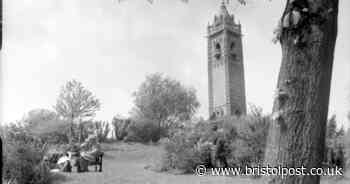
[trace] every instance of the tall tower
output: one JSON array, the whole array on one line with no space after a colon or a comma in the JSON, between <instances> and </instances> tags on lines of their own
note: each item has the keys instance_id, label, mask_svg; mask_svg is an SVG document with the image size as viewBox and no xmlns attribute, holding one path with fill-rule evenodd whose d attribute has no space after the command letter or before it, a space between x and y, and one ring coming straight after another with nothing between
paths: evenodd
<instances>
[{"instance_id":1,"label":"tall tower","mask_svg":"<svg viewBox=\"0 0 350 184\"><path fill-rule=\"evenodd\" d=\"M244 75L243 56L242 43L241 24L235 24L234 15L230 15L223 1L220 8L219 14L215 15L213 24L208 24L208 66L209 100L209 109L210 117L215 117L230 116L234 115L239 116L246 113L245 84Z\"/></svg>"}]
</instances>

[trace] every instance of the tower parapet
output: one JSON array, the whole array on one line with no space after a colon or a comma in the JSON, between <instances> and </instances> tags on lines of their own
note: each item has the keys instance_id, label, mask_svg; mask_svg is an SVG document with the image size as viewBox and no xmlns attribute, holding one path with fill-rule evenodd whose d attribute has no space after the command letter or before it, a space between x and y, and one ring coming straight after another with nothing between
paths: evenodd
<instances>
[{"instance_id":1,"label":"tower parapet","mask_svg":"<svg viewBox=\"0 0 350 184\"><path fill-rule=\"evenodd\" d=\"M238 25L235 21L234 15L232 14L230 15L224 2L222 2L219 13L218 14L214 16L214 20L213 23L208 25L208 33L209 35L217 33L224 30L225 29L232 32L237 34L241 34L241 26L239 22Z\"/></svg>"}]
</instances>

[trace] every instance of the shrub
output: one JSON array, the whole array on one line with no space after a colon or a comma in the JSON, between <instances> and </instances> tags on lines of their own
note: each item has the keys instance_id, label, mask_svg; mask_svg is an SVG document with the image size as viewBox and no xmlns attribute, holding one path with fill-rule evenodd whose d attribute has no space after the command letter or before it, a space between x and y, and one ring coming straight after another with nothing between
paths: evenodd
<instances>
[{"instance_id":1,"label":"shrub","mask_svg":"<svg viewBox=\"0 0 350 184\"><path fill-rule=\"evenodd\" d=\"M61 144L68 143L69 134L68 136L67 132L69 132L69 124L65 121L59 118L56 114L56 113L49 110L43 109L37 109L30 111L21 122L22 124L22 128L27 131L27 133L34 136L53 144Z\"/></svg>"},{"instance_id":2,"label":"shrub","mask_svg":"<svg viewBox=\"0 0 350 184\"><path fill-rule=\"evenodd\" d=\"M346 135L344 139L345 148L345 152L346 166L347 169L350 169L350 129L348 129L346 133Z\"/></svg>"},{"instance_id":3,"label":"shrub","mask_svg":"<svg viewBox=\"0 0 350 184\"><path fill-rule=\"evenodd\" d=\"M348 139L345 131L343 127L337 130L336 125L337 124L335 115L334 115L328 120L327 124L326 135L326 147L324 161L323 159L324 163L327 167L336 167L334 166L342 167L345 169L347 166L347 160L349 156L348 153L349 153L347 148L349 147Z\"/></svg>"},{"instance_id":4,"label":"shrub","mask_svg":"<svg viewBox=\"0 0 350 184\"><path fill-rule=\"evenodd\" d=\"M158 141L159 136L159 131L163 131L161 130L163 129L159 130L159 129L157 125L152 121L145 119L141 119L133 122L129 125L127 130L127 134L124 138L124 141L137 142L146 143L151 141L154 142Z\"/></svg>"},{"instance_id":5,"label":"shrub","mask_svg":"<svg viewBox=\"0 0 350 184\"><path fill-rule=\"evenodd\" d=\"M111 130L110 124L108 122L98 121L100 122L95 122L95 128L97 132L98 140L101 142L106 142L108 139L108 135Z\"/></svg>"},{"instance_id":6,"label":"shrub","mask_svg":"<svg viewBox=\"0 0 350 184\"><path fill-rule=\"evenodd\" d=\"M263 161L268 133L268 127L270 122L270 118L266 116L259 114L252 114L254 115L249 115L241 119L241 121L237 129L237 135L238 139L231 143L232 148L231 160L236 160L236 163L231 163L234 165L244 166L247 165L254 165L259 164Z\"/></svg>"},{"instance_id":7,"label":"shrub","mask_svg":"<svg viewBox=\"0 0 350 184\"><path fill-rule=\"evenodd\" d=\"M111 128L108 122L104 121L98 121L91 120L87 121L84 121L78 124L73 124L73 130L75 131L74 135L79 135L80 138L76 137L72 140L75 140L72 142L79 142L79 141L83 142L88 136L92 134L96 134L99 141L100 142L106 142L109 140L108 136L109 132L110 134ZM65 144L69 143L69 139L67 137L67 142L65 142ZM67 126L67 131L65 132L69 132L68 128L71 128Z\"/></svg>"},{"instance_id":8,"label":"shrub","mask_svg":"<svg viewBox=\"0 0 350 184\"><path fill-rule=\"evenodd\" d=\"M108 141L108 135L111 130L111 128L108 122L102 121L85 121L80 124L81 131L82 141L86 139L89 135L89 134L93 134L96 133L97 135L97 137L100 142L104 142Z\"/></svg>"},{"instance_id":9,"label":"shrub","mask_svg":"<svg viewBox=\"0 0 350 184\"><path fill-rule=\"evenodd\" d=\"M116 117L114 117L112 121L112 126L114 126L115 135L116 139L120 141L125 139L124 138L128 135L128 129L131 124L131 120L129 119L123 119Z\"/></svg>"},{"instance_id":10,"label":"shrub","mask_svg":"<svg viewBox=\"0 0 350 184\"><path fill-rule=\"evenodd\" d=\"M43 157L45 153L45 144L37 138L32 136L28 134L22 126L8 126L5 131L4 142L4 179L7 180L15 181L19 184L48 184L52 182L52 176L49 171L49 169L43 161Z\"/></svg>"},{"instance_id":11,"label":"shrub","mask_svg":"<svg viewBox=\"0 0 350 184\"><path fill-rule=\"evenodd\" d=\"M186 173L191 172L192 172L194 168L198 165L202 163L201 158L205 158L204 154L201 154L199 149L195 149L198 147L194 147L194 142L195 138L193 135L183 132L174 135L171 140L165 143L165 148L166 152L164 157L163 158L162 170L178 169L181 170Z\"/></svg>"},{"instance_id":12,"label":"shrub","mask_svg":"<svg viewBox=\"0 0 350 184\"><path fill-rule=\"evenodd\" d=\"M179 169L185 172L192 172L197 165L205 165L208 167L221 167L225 166L236 167L244 167L247 165L254 165L259 164L263 160L266 143L268 128L270 121L269 117L262 115L261 111L256 111L247 116L239 118L233 117L225 118L219 121L209 122L200 122L193 127L183 129L174 134L168 141L164 142L165 152L162 159L162 163L160 167L162 171L174 169Z\"/></svg>"}]
</instances>

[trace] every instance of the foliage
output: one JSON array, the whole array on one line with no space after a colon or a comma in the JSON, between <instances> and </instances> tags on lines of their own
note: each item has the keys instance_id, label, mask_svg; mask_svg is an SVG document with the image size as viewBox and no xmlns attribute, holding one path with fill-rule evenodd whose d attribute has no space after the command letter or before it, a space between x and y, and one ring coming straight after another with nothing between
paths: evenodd
<instances>
[{"instance_id":1,"label":"foliage","mask_svg":"<svg viewBox=\"0 0 350 184\"><path fill-rule=\"evenodd\" d=\"M345 149L346 167L348 169L350 169L350 131L349 128L346 132L346 134L344 140Z\"/></svg>"},{"instance_id":2,"label":"foliage","mask_svg":"<svg viewBox=\"0 0 350 184\"><path fill-rule=\"evenodd\" d=\"M28 114L22 120L24 128L28 131L28 133L37 137L44 140L49 143L58 144L68 143L68 136L67 132L69 127L69 124L65 121L61 119L59 119L56 113L52 111L45 109L36 109L28 112Z\"/></svg>"},{"instance_id":3,"label":"foliage","mask_svg":"<svg viewBox=\"0 0 350 184\"><path fill-rule=\"evenodd\" d=\"M339 129L337 129L337 125L336 116L334 115L327 121L326 138L326 146L329 148L334 149L337 147L342 147L344 146L345 132L343 127L342 127Z\"/></svg>"},{"instance_id":4,"label":"foliage","mask_svg":"<svg viewBox=\"0 0 350 184\"><path fill-rule=\"evenodd\" d=\"M271 120L268 116L264 116L260 108L251 107L251 114L248 116L243 118L237 127L238 136L237 134L238 139L231 144L232 154L230 159L232 164L237 166L253 165L262 163L264 156L265 151L268 132L268 127Z\"/></svg>"},{"instance_id":5,"label":"foliage","mask_svg":"<svg viewBox=\"0 0 350 184\"><path fill-rule=\"evenodd\" d=\"M89 120L91 121L86 121L81 123L80 127L82 132L82 139L84 140L91 134L96 134L99 141L100 142L106 142L108 139L108 135L111 130L111 128L108 122L104 121L95 121Z\"/></svg>"},{"instance_id":6,"label":"foliage","mask_svg":"<svg viewBox=\"0 0 350 184\"><path fill-rule=\"evenodd\" d=\"M135 119L123 119L116 116L116 117L113 118L112 123L113 128L114 126L115 135L116 139L120 141L135 142L145 143L152 142L157 142L159 138L159 133L163 137L167 137L165 136L169 133L168 132L165 128L161 128L159 132L159 128L157 124L153 121L148 119L141 118Z\"/></svg>"},{"instance_id":7,"label":"foliage","mask_svg":"<svg viewBox=\"0 0 350 184\"><path fill-rule=\"evenodd\" d=\"M157 125L153 121L145 119L139 119L131 122L127 129L127 134L124 138L123 140L126 141L136 142L147 143L151 141L154 142L158 141L159 135L159 129ZM162 130L161 130L160 134L162 135L164 134Z\"/></svg>"},{"instance_id":8,"label":"foliage","mask_svg":"<svg viewBox=\"0 0 350 184\"><path fill-rule=\"evenodd\" d=\"M42 160L46 150L45 144L39 139L32 135L21 125L16 125L15 124L6 126L4 132L5 134L3 138L4 140L4 153L3 157L4 161L4 179L10 181L15 181L19 184L47 184L52 183L53 179L52 175L50 174L49 169L46 165Z\"/></svg>"},{"instance_id":9,"label":"foliage","mask_svg":"<svg viewBox=\"0 0 350 184\"><path fill-rule=\"evenodd\" d=\"M205 149L201 149L202 153L197 145L196 147L198 134L192 134L188 131L182 131L184 132L179 132L172 137L169 141L165 143L165 148L166 152L163 157L162 164L162 170L177 169L181 170L186 173L192 172L194 168L198 165L203 164L207 164L205 163L211 160L206 158L207 155L209 157L210 152L210 148L205 153Z\"/></svg>"},{"instance_id":10,"label":"foliage","mask_svg":"<svg viewBox=\"0 0 350 184\"><path fill-rule=\"evenodd\" d=\"M148 75L145 80L134 94L134 102L135 106L132 112L135 119L146 119L154 121L157 125L159 130L158 139L160 138L160 132L162 128L167 129L177 125L179 122L191 119L191 118L196 111L199 106L199 103L196 97L195 90L191 88L187 88L179 82L168 77L163 77L163 75L156 73L157 74Z\"/></svg>"},{"instance_id":11,"label":"foliage","mask_svg":"<svg viewBox=\"0 0 350 184\"><path fill-rule=\"evenodd\" d=\"M87 89L82 85L82 83L75 80L71 80L66 83L62 88L56 103L54 107L59 116L71 122L71 135L73 139L78 137L74 136L73 126L73 122L77 120L80 125L80 121L95 116L96 111L100 110L100 101ZM78 139L82 142L82 133L80 130Z\"/></svg>"},{"instance_id":12,"label":"foliage","mask_svg":"<svg viewBox=\"0 0 350 184\"><path fill-rule=\"evenodd\" d=\"M349 155L347 153L347 144L345 132L344 128L337 129L337 125L336 116L334 115L328 120L327 124L326 135L326 156L324 161L331 167L337 166L339 167L343 167L345 166L347 161L345 160L349 159Z\"/></svg>"},{"instance_id":13,"label":"foliage","mask_svg":"<svg viewBox=\"0 0 350 184\"><path fill-rule=\"evenodd\" d=\"M113 118L112 123L113 128L114 126L115 135L116 139L120 141L125 139L124 138L128 135L128 131L130 124L131 126L131 120L129 119L124 119L118 118L117 116Z\"/></svg>"},{"instance_id":14,"label":"foliage","mask_svg":"<svg viewBox=\"0 0 350 184\"><path fill-rule=\"evenodd\" d=\"M108 122L104 121L95 121L93 125L94 125L95 133L96 131L98 139L100 142L104 142L107 141L108 137L107 139L108 134L110 131L111 130L110 125Z\"/></svg>"},{"instance_id":15,"label":"foliage","mask_svg":"<svg viewBox=\"0 0 350 184\"><path fill-rule=\"evenodd\" d=\"M235 117L227 117L218 122L199 122L193 127L185 128L178 132L167 141L165 143L165 154L163 155L161 168L159 170L163 171L173 169L178 169L187 172L192 172L195 167L200 164L209 167L221 167L220 163L232 167L243 167L246 165L255 165L261 163L263 158L266 145L266 140L268 132L268 127L270 122L270 118L262 113L261 109L252 106L250 114L244 117L237 118Z\"/></svg>"},{"instance_id":16,"label":"foliage","mask_svg":"<svg viewBox=\"0 0 350 184\"><path fill-rule=\"evenodd\" d=\"M326 138L329 140L333 139L336 136L337 132L336 127L337 129L336 122L336 116L334 115L328 120L327 125Z\"/></svg>"}]
</instances>

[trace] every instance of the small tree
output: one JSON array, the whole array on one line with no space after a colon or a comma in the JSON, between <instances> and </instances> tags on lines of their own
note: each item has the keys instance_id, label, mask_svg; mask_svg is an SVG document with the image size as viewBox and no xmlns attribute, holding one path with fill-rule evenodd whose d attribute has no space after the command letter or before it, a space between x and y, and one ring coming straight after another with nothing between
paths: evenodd
<instances>
[{"instance_id":1,"label":"small tree","mask_svg":"<svg viewBox=\"0 0 350 184\"><path fill-rule=\"evenodd\" d=\"M336 129L336 116L334 115L328 120L327 124L326 137L326 139L331 139L335 137L337 132Z\"/></svg>"},{"instance_id":2,"label":"small tree","mask_svg":"<svg viewBox=\"0 0 350 184\"><path fill-rule=\"evenodd\" d=\"M199 105L194 89L185 87L177 81L167 77L163 77L161 74L157 73L147 76L145 81L141 85L138 90L134 94L134 100L135 106L132 112L135 117L145 119L152 120L157 123L158 129L158 140L161 136L161 129L163 128L167 130L177 125L182 121L188 120L192 117Z\"/></svg>"},{"instance_id":3,"label":"small tree","mask_svg":"<svg viewBox=\"0 0 350 184\"><path fill-rule=\"evenodd\" d=\"M74 127L74 122L78 121L79 133L79 142L83 141L82 140L82 130L81 121L84 119L94 117L96 112L100 109L100 101L87 89L82 85L82 83L75 80L72 80L67 82L65 86L63 86L60 93L55 106L54 107L56 111L59 115L67 120L71 123L70 128L71 140L75 138Z\"/></svg>"},{"instance_id":4,"label":"small tree","mask_svg":"<svg viewBox=\"0 0 350 184\"><path fill-rule=\"evenodd\" d=\"M23 119L24 126L32 133L39 134L41 133L39 129L43 129L44 127L45 126L50 123L57 120L58 118L57 114L53 111L51 111L47 109L36 109L29 111Z\"/></svg>"},{"instance_id":5,"label":"small tree","mask_svg":"<svg viewBox=\"0 0 350 184\"><path fill-rule=\"evenodd\" d=\"M29 111L25 117L23 118L22 122L26 131L32 135L37 137L46 142L53 142L57 143L60 142L60 143L69 141L68 140L68 136L69 136L66 132L67 127L68 129L68 123L65 121L59 118L57 114L53 111L46 109L36 109Z\"/></svg>"}]
</instances>

